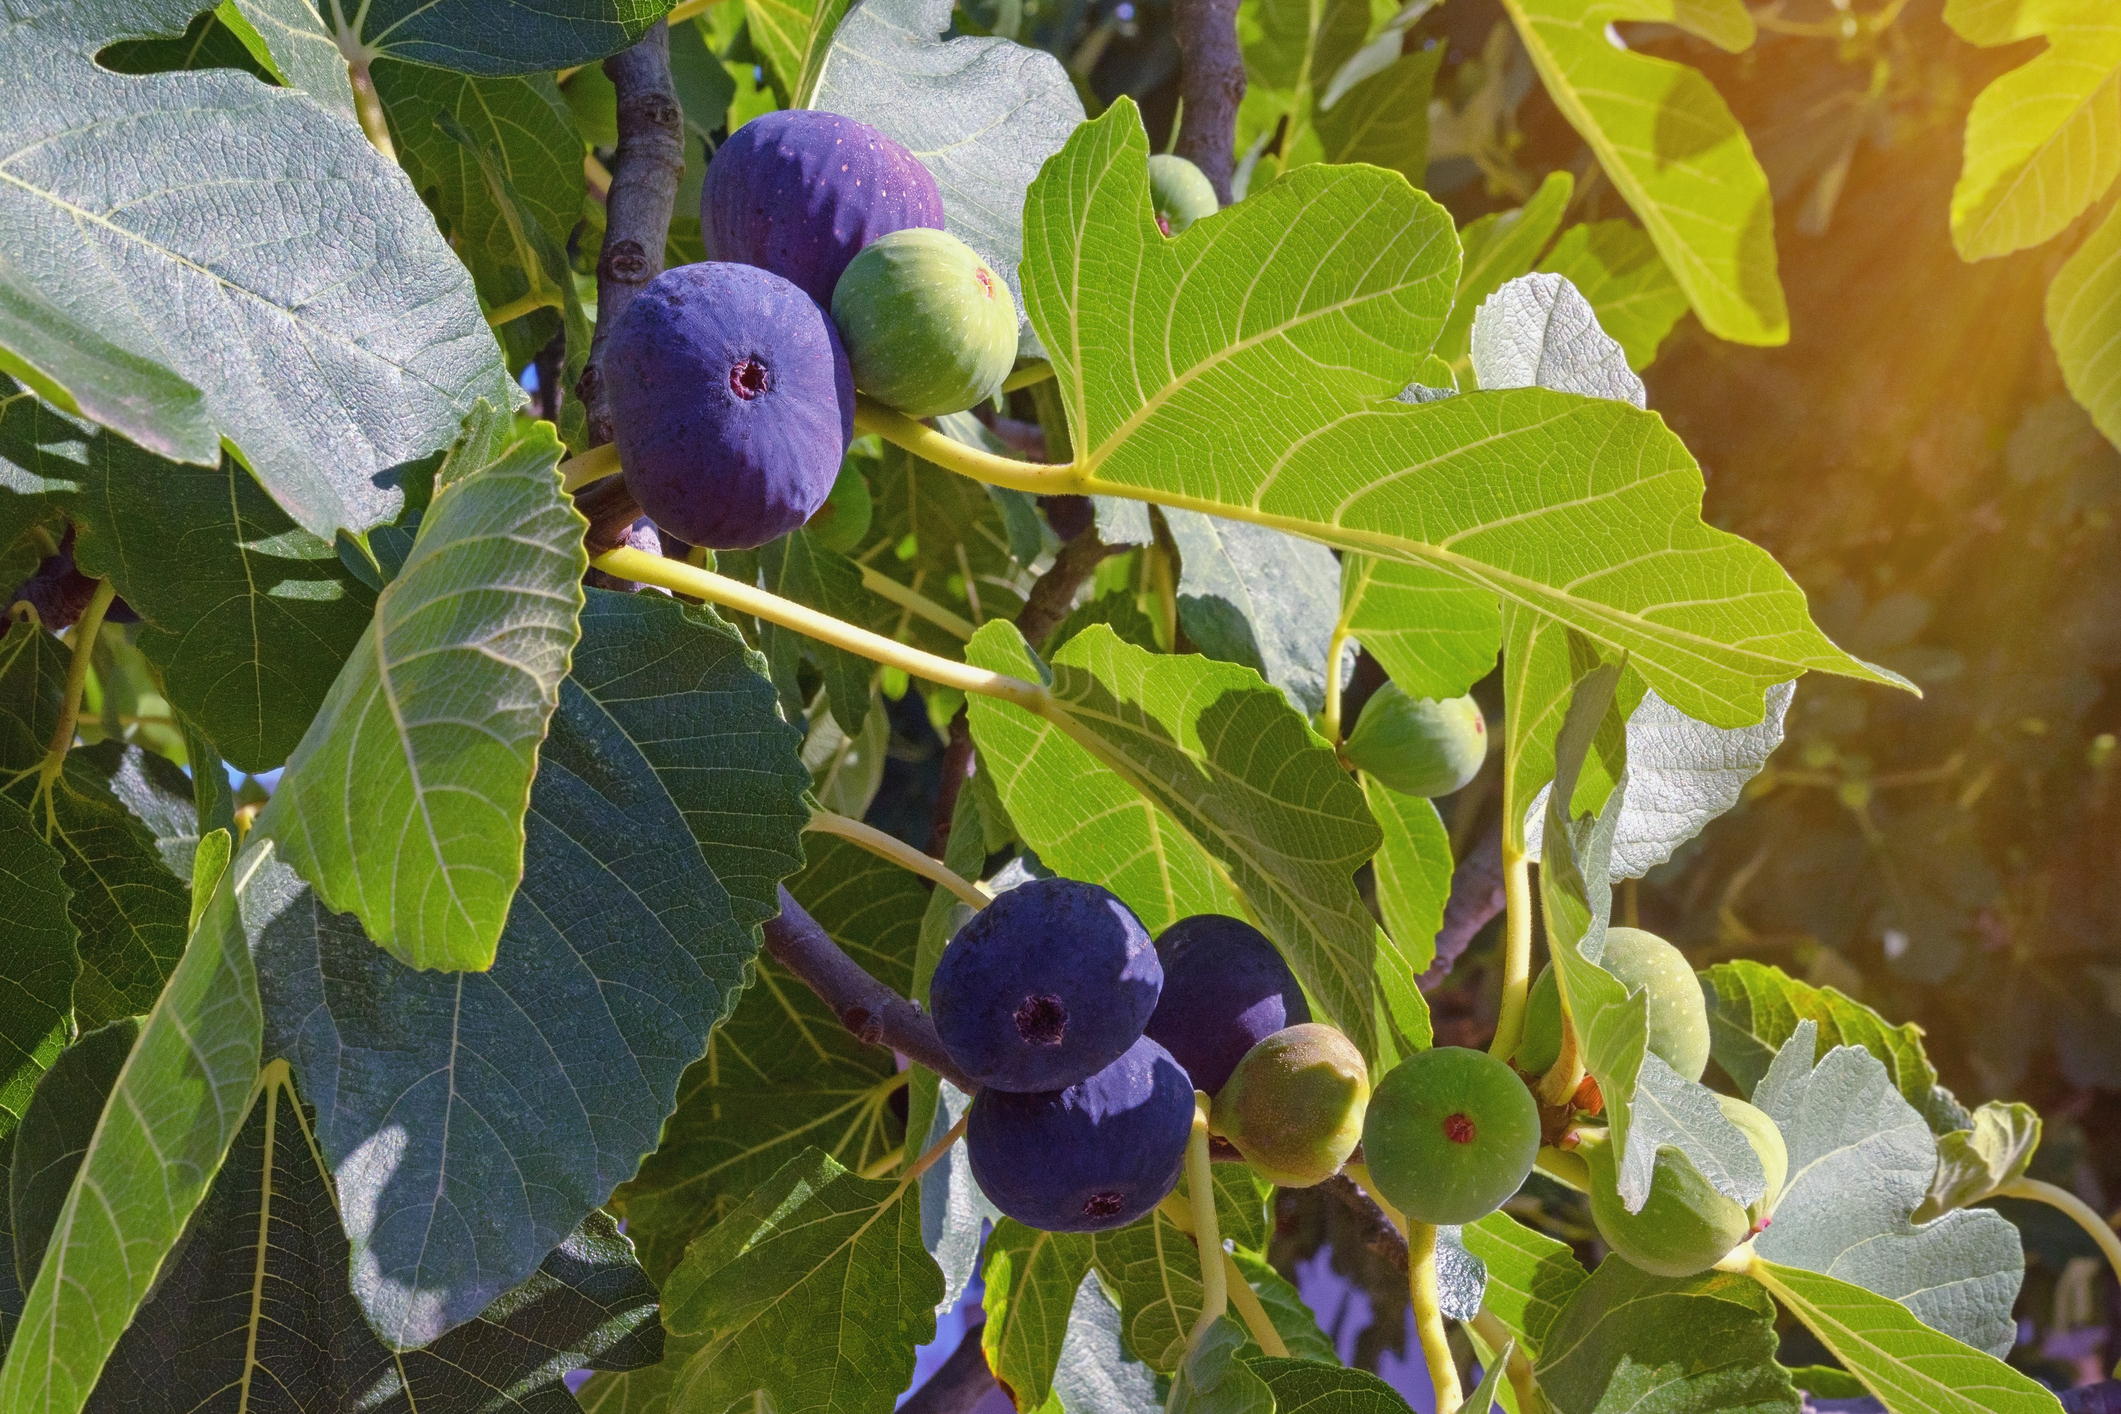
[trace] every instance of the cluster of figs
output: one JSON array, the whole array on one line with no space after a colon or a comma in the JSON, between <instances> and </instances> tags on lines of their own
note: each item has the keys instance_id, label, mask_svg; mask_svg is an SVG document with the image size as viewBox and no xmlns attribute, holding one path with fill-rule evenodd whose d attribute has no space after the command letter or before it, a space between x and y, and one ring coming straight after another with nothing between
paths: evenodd
<instances>
[{"instance_id":1,"label":"cluster of figs","mask_svg":"<svg viewBox=\"0 0 2121 1414\"><path fill-rule=\"evenodd\" d=\"M1439 1046L1404 1059L1372 1089L1364 1057L1339 1030L1317 1021L1279 950L1247 921L1213 914L1182 918L1154 939L1124 902L1094 883L1050 877L1009 889L960 929L942 955L931 986L934 1022L948 1055L976 1086L966 1131L971 1174L1004 1214L1040 1231L1093 1232L1129 1224L1152 1210L1177 1188L1198 1110L1264 1179L1283 1187L1309 1187L1340 1173L1359 1146L1374 1193L1410 1222L1468 1224L1498 1209L1519 1190L1538 1158L1545 1120L1532 1088L1561 1052L1561 1003L1551 967L1534 984L1522 1043L1509 1063L1480 1050ZM1718 1193L1674 1147L1659 1151L1648 1201L1630 1213L1618 1195L1611 1149L1597 1121L1569 1105L1562 1145L1581 1156L1596 1229L1619 1256L1656 1275L1683 1276L1706 1270L1763 1227L1786 1178L1787 1154L1774 1123L1748 1103L1720 1095L1718 1102L1760 1155L1768 1190L1749 1207ZM1632 991L1649 991L1650 1049L1685 1078L1699 1079L1710 1055L1705 1000L1692 970L1675 947L1647 931L1613 927L1601 963Z\"/></svg>"},{"instance_id":2,"label":"cluster of figs","mask_svg":"<svg viewBox=\"0 0 2121 1414\"><path fill-rule=\"evenodd\" d=\"M996 396L1017 361L1019 319L1011 288L972 248L946 230L944 205L934 176L906 147L867 124L821 110L782 110L747 121L713 156L702 191L701 226L714 259L669 269L648 284L615 321L601 364L626 485L649 519L677 540L714 549L755 548L805 524L826 505L852 440L856 390L905 415L920 419L970 409ZM1217 207L1212 187L1192 164L1168 155L1151 160L1158 225L1170 236Z\"/></svg>"}]
</instances>

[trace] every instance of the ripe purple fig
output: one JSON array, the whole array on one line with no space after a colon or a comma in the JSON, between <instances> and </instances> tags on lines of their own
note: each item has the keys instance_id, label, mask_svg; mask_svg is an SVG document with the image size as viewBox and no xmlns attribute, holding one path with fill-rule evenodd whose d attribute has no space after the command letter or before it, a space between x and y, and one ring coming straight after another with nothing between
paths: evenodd
<instances>
[{"instance_id":1,"label":"ripe purple fig","mask_svg":"<svg viewBox=\"0 0 2121 1414\"><path fill-rule=\"evenodd\" d=\"M1200 1089L1212 1095L1220 1091L1246 1054L1267 1036L1311 1020L1302 990L1276 947L1252 925L1240 919L1210 914L1190 916L1173 924L1155 941L1164 976L1163 992L1145 1032L1167 1048Z\"/></svg>"}]
</instances>

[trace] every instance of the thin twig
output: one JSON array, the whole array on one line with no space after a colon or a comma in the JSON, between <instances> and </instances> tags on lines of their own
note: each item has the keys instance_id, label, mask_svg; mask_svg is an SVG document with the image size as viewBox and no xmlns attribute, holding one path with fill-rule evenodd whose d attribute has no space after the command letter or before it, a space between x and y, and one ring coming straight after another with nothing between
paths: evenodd
<instances>
[{"instance_id":1,"label":"thin twig","mask_svg":"<svg viewBox=\"0 0 2121 1414\"><path fill-rule=\"evenodd\" d=\"M968 1094L978 1087L957 1068L942 1046L931 1018L918 1007L875 979L849 957L783 887L780 891L781 913L763 926L766 952L808 986L828 1005L848 1031L866 1044L892 1048Z\"/></svg>"},{"instance_id":2,"label":"thin twig","mask_svg":"<svg viewBox=\"0 0 2121 1414\"><path fill-rule=\"evenodd\" d=\"M974 747L967 709L961 705L951 719L942 763L939 788L931 816L931 828L925 853L938 859L946 855L958 799L976 767Z\"/></svg>"},{"instance_id":3,"label":"thin twig","mask_svg":"<svg viewBox=\"0 0 2121 1414\"><path fill-rule=\"evenodd\" d=\"M1176 151L1206 174L1222 205L1231 203L1237 113L1246 91L1244 62L1236 28L1237 0L1177 0L1173 16L1174 35L1181 54L1181 96L1183 104Z\"/></svg>"},{"instance_id":4,"label":"thin twig","mask_svg":"<svg viewBox=\"0 0 2121 1414\"><path fill-rule=\"evenodd\" d=\"M602 67L616 90L617 139L606 206L606 232L598 265L598 320L589 358L575 390L585 406L591 443L611 441L610 414L599 367L607 336L635 295L662 271L676 191L684 170L683 116L671 75L667 24L659 20L634 46L605 60Z\"/></svg>"},{"instance_id":5,"label":"thin twig","mask_svg":"<svg viewBox=\"0 0 2121 1414\"><path fill-rule=\"evenodd\" d=\"M1077 594L1102 561L1127 547L1103 544L1093 524L1064 545L1051 567L1037 579L1015 622L1026 641L1035 648L1043 644L1072 609Z\"/></svg>"},{"instance_id":6,"label":"thin twig","mask_svg":"<svg viewBox=\"0 0 2121 1414\"><path fill-rule=\"evenodd\" d=\"M1442 983L1479 930L1506 907L1506 893L1499 828L1491 833L1455 867L1432 964L1417 981L1422 992L1432 991Z\"/></svg>"},{"instance_id":7,"label":"thin twig","mask_svg":"<svg viewBox=\"0 0 2121 1414\"><path fill-rule=\"evenodd\" d=\"M1404 1237L1375 1200L1348 1174L1342 1173L1318 1185L1319 1190L1328 1194L1345 1207L1360 1223L1359 1237L1365 1248L1384 1259L1393 1270L1404 1276L1408 1268L1408 1248Z\"/></svg>"}]
</instances>

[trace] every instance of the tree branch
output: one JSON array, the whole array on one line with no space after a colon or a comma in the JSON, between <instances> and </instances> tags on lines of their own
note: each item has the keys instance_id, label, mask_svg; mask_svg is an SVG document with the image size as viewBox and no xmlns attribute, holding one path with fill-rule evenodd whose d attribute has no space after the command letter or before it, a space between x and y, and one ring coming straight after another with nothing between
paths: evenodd
<instances>
[{"instance_id":1,"label":"tree branch","mask_svg":"<svg viewBox=\"0 0 2121 1414\"><path fill-rule=\"evenodd\" d=\"M1177 0L1174 11L1174 33L1181 55L1181 91L1183 107L1176 153L1197 165L1208 178L1222 205L1232 202L1236 115L1246 90L1246 75L1236 28L1237 0Z\"/></svg>"},{"instance_id":2,"label":"tree branch","mask_svg":"<svg viewBox=\"0 0 2121 1414\"><path fill-rule=\"evenodd\" d=\"M1077 592L1104 559L1126 547L1106 545L1098 539L1094 523L1064 544L1053 565L1037 580L1015 622L1026 641L1037 650L1072 609Z\"/></svg>"},{"instance_id":3,"label":"tree branch","mask_svg":"<svg viewBox=\"0 0 2121 1414\"><path fill-rule=\"evenodd\" d=\"M982 1344L984 1322L968 1326L956 1350L900 1408L899 1414L968 1414L998 1383L985 1359Z\"/></svg>"},{"instance_id":4,"label":"tree branch","mask_svg":"<svg viewBox=\"0 0 2121 1414\"><path fill-rule=\"evenodd\" d=\"M1404 1277L1409 1270L1409 1252L1406 1240L1372 1197L1344 1171L1325 1181L1318 1187L1346 1207L1361 1225L1361 1240L1366 1248L1383 1259Z\"/></svg>"},{"instance_id":5,"label":"tree branch","mask_svg":"<svg viewBox=\"0 0 2121 1414\"><path fill-rule=\"evenodd\" d=\"M941 1044L931 1018L916 1005L886 987L853 961L783 887L780 891L781 915L763 925L765 951L802 981L828 1005L846 1029L864 1043L894 1049L969 1094L978 1087L956 1067Z\"/></svg>"},{"instance_id":6,"label":"tree branch","mask_svg":"<svg viewBox=\"0 0 2121 1414\"><path fill-rule=\"evenodd\" d=\"M1505 908L1506 896L1499 825L1455 868L1432 963L1416 982L1425 994L1440 985L1480 929Z\"/></svg>"},{"instance_id":7,"label":"tree branch","mask_svg":"<svg viewBox=\"0 0 2121 1414\"><path fill-rule=\"evenodd\" d=\"M608 334L638 291L661 273L677 187L684 171L683 119L671 75L667 24L658 20L634 46L605 60L602 68L615 87L618 135L606 208L606 233L598 265L598 319L589 358L575 390L584 404L592 446L611 441L610 415L600 372L601 356Z\"/></svg>"}]
</instances>

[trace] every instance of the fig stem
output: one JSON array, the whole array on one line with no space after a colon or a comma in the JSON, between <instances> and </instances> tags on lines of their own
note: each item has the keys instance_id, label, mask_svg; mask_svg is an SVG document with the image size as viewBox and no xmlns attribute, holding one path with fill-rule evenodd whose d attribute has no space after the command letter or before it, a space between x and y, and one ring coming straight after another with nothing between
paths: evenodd
<instances>
[{"instance_id":1,"label":"fig stem","mask_svg":"<svg viewBox=\"0 0 2121 1414\"><path fill-rule=\"evenodd\" d=\"M61 773L73 741L95 643L106 614L116 595L114 583L109 577L98 580L90 601L71 630L71 654L58 717L44 757L36 769L39 779L36 794L45 798L48 825L55 829L57 823L50 796L53 785Z\"/></svg>"},{"instance_id":2,"label":"fig stem","mask_svg":"<svg viewBox=\"0 0 2121 1414\"><path fill-rule=\"evenodd\" d=\"M544 308L560 308L564 302L562 296L556 292L537 291L485 312L484 318L490 327L498 328Z\"/></svg>"},{"instance_id":3,"label":"fig stem","mask_svg":"<svg viewBox=\"0 0 2121 1414\"><path fill-rule=\"evenodd\" d=\"M911 1184L943 1157L956 1142L964 1136L969 1120L970 1106L949 1130L915 1160L900 1180L901 1189Z\"/></svg>"},{"instance_id":4,"label":"fig stem","mask_svg":"<svg viewBox=\"0 0 2121 1414\"><path fill-rule=\"evenodd\" d=\"M348 75L357 118L364 134L379 153L395 165L398 161L385 114L385 110L373 80L368 56L364 50L359 56L348 60Z\"/></svg>"},{"instance_id":5,"label":"fig stem","mask_svg":"<svg viewBox=\"0 0 2121 1414\"><path fill-rule=\"evenodd\" d=\"M866 564L858 565L865 589L923 619L963 642L969 640L976 631L975 625L904 584L888 577Z\"/></svg>"},{"instance_id":6,"label":"fig stem","mask_svg":"<svg viewBox=\"0 0 2121 1414\"><path fill-rule=\"evenodd\" d=\"M1072 463L1050 464L1028 463L967 446L862 394L857 394L854 424L857 432L873 433L933 464L984 483L1044 496L1082 493L1087 481Z\"/></svg>"},{"instance_id":7,"label":"fig stem","mask_svg":"<svg viewBox=\"0 0 2121 1414\"><path fill-rule=\"evenodd\" d=\"M732 608L937 684L1000 699L1037 715L1046 715L1052 699L1045 687L944 658L913 648L739 581L681 562L622 546L595 557L593 566L616 577L658 586L683 595Z\"/></svg>"},{"instance_id":8,"label":"fig stem","mask_svg":"<svg viewBox=\"0 0 2121 1414\"><path fill-rule=\"evenodd\" d=\"M603 443L561 463L558 468L562 478L562 490L571 494L593 482L621 471L618 451L615 443Z\"/></svg>"},{"instance_id":9,"label":"fig stem","mask_svg":"<svg viewBox=\"0 0 2121 1414\"><path fill-rule=\"evenodd\" d=\"M2101 1218L2097 1212L2073 1193L2056 1185L2035 1179L2022 1177L1997 1189L1995 1195L2043 1203L2059 1210L2074 1220L2097 1244L2117 1276L2121 1280L2121 1237L2117 1235L2112 1221Z\"/></svg>"},{"instance_id":10,"label":"fig stem","mask_svg":"<svg viewBox=\"0 0 2121 1414\"><path fill-rule=\"evenodd\" d=\"M1513 1057L1522 1039L1531 975L1532 926L1529 863L1521 844L1513 844L1506 829L1502 848L1506 907L1505 947L1500 1012L1490 1054L1506 1061ZM1505 801L1511 797L1505 788Z\"/></svg>"},{"instance_id":11,"label":"fig stem","mask_svg":"<svg viewBox=\"0 0 2121 1414\"><path fill-rule=\"evenodd\" d=\"M984 908L993 899L977 885L964 879L939 861L892 836L865 823L830 811L818 810L811 817L805 829L842 838L880 857L945 888L976 910Z\"/></svg>"},{"instance_id":12,"label":"fig stem","mask_svg":"<svg viewBox=\"0 0 2121 1414\"><path fill-rule=\"evenodd\" d=\"M1230 1252L1224 1251L1222 1255L1225 1281L1229 1297L1254 1340L1269 1357L1286 1358L1288 1354L1286 1345L1273 1325L1258 1297L1243 1276ZM1158 1212L1189 1236L1194 1236L1194 1227L1189 1206L1174 1193L1159 1204Z\"/></svg>"},{"instance_id":13,"label":"fig stem","mask_svg":"<svg viewBox=\"0 0 2121 1414\"><path fill-rule=\"evenodd\" d=\"M1012 392L1054 378L1054 371L1049 361L1037 360L1011 373L1004 381L1001 388L1002 393Z\"/></svg>"},{"instance_id":14,"label":"fig stem","mask_svg":"<svg viewBox=\"0 0 2121 1414\"><path fill-rule=\"evenodd\" d=\"M1342 676L1338 669L1349 637L1349 625L1345 612L1336 625L1329 639L1325 656L1326 683L1324 701L1320 716L1321 733L1329 746L1339 748L1342 738Z\"/></svg>"},{"instance_id":15,"label":"fig stem","mask_svg":"<svg viewBox=\"0 0 2121 1414\"><path fill-rule=\"evenodd\" d=\"M1208 1114L1210 1099L1204 1092L1196 1091L1196 1109L1185 1158L1187 1197L1190 1205L1193 1235L1201 1255L1202 1289L1202 1309L1188 1339L1188 1354L1198 1348L1208 1330L1228 1311L1229 1286L1223 1262L1209 1259L1211 1251L1219 1257L1223 1253L1216 1210L1209 1145Z\"/></svg>"},{"instance_id":16,"label":"fig stem","mask_svg":"<svg viewBox=\"0 0 2121 1414\"><path fill-rule=\"evenodd\" d=\"M1587 1162L1579 1155L1551 1146L1542 1146L1535 1160L1535 1167L1550 1178L1579 1192L1589 1192L1590 1176Z\"/></svg>"},{"instance_id":17,"label":"fig stem","mask_svg":"<svg viewBox=\"0 0 2121 1414\"><path fill-rule=\"evenodd\" d=\"M1435 1394L1438 1414L1456 1414L1465 1399L1455 1360L1451 1353L1438 1294L1436 1256L1437 1232L1433 1224L1409 1222L1407 1226L1410 1294L1416 1327Z\"/></svg>"},{"instance_id":18,"label":"fig stem","mask_svg":"<svg viewBox=\"0 0 2121 1414\"><path fill-rule=\"evenodd\" d=\"M1498 1317L1484 1306L1469 1324L1474 1334L1493 1351L1509 1350L1505 1364L1506 1374L1516 1392L1520 1414L1543 1414L1548 1407L1535 1382L1531 1364L1522 1346Z\"/></svg>"}]
</instances>

